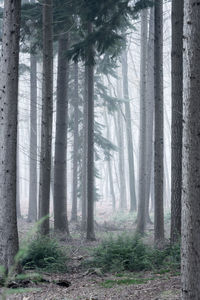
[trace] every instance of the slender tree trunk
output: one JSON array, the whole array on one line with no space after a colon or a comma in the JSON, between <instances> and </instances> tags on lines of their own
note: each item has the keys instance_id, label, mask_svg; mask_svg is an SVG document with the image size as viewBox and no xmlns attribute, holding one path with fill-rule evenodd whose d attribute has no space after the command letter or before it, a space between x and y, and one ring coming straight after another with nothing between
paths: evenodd
<instances>
[{"instance_id":1,"label":"slender tree trunk","mask_svg":"<svg viewBox=\"0 0 200 300\"><path fill-rule=\"evenodd\" d=\"M127 52L126 49L123 53L122 58L122 66L123 86L123 93L124 99L128 100L125 104L125 108L126 128L127 141L128 155L129 177L129 182L130 202L130 211L136 211L137 205L136 201L135 180L135 173L134 160L133 149L132 130L131 113L131 109L129 99L128 75L128 65L127 56Z\"/></svg>"},{"instance_id":2,"label":"slender tree trunk","mask_svg":"<svg viewBox=\"0 0 200 300\"><path fill-rule=\"evenodd\" d=\"M119 155L118 167L119 169L119 182L120 198L119 207L121 211L127 209L126 185L125 170L124 150L124 143L123 126L123 122L120 110L119 108L117 112L117 118L115 115L115 128L117 135L118 146L119 150L118 149Z\"/></svg>"},{"instance_id":3,"label":"slender tree trunk","mask_svg":"<svg viewBox=\"0 0 200 300\"><path fill-rule=\"evenodd\" d=\"M172 51L171 55L172 61L172 72L171 70L172 78L172 112L171 147L171 231L170 236L172 244L176 242L180 238L181 230L181 200L182 178L182 112L183 80L183 68L182 64L183 54L183 18L184 2L181 0L172 1Z\"/></svg>"},{"instance_id":4,"label":"slender tree trunk","mask_svg":"<svg viewBox=\"0 0 200 300\"><path fill-rule=\"evenodd\" d=\"M21 1L6 0L4 4L3 26L2 43L1 62L0 66L1 70L0 91L0 103L1 107L0 114L1 125L0 136L1 149L0 154L1 167L0 176L0 256L0 265L4 267L6 271L9 271L14 263L14 258L18 250L17 214L16 209L16 171L17 149L17 128L18 96L18 76L19 54L20 17Z\"/></svg>"},{"instance_id":5,"label":"slender tree trunk","mask_svg":"<svg viewBox=\"0 0 200 300\"><path fill-rule=\"evenodd\" d=\"M113 178L112 169L111 161L109 158L107 163L108 167L109 182L110 186L110 192L112 199L112 206L114 212L116 208L115 190L114 192ZM111 140L109 125L108 121L108 117L106 112L106 110L104 114L105 118L105 122L107 130L107 139L110 140Z\"/></svg>"},{"instance_id":6,"label":"slender tree trunk","mask_svg":"<svg viewBox=\"0 0 200 300\"><path fill-rule=\"evenodd\" d=\"M18 129L17 136L17 163L16 180L16 195L17 211L17 218L21 218L22 216L21 211L20 194L20 174L19 169L20 161L19 156L20 158L19 151L20 151L19 146L19 142L18 144L19 138L19 131Z\"/></svg>"},{"instance_id":7,"label":"slender tree trunk","mask_svg":"<svg viewBox=\"0 0 200 300\"><path fill-rule=\"evenodd\" d=\"M191 0L184 0L185 5L184 10L184 42L183 67L184 65L183 88L184 93L183 100L183 152L183 168L182 209L182 288L182 300L198 300L200 293L200 236L200 170L199 166L200 158L200 104L199 98L200 84L200 70L199 66L200 56L200 8L199 1Z\"/></svg>"},{"instance_id":8,"label":"slender tree trunk","mask_svg":"<svg viewBox=\"0 0 200 300\"><path fill-rule=\"evenodd\" d=\"M146 97L146 156L145 154L146 160L145 165L146 169L145 174L146 172L145 180L146 178L145 199L146 197L146 219L147 223L152 223L150 219L149 212L150 191L151 181L152 168L153 164L152 165L153 153L153 133L154 111L154 78L153 74L154 70L154 8L151 8L150 12L149 29L148 51L147 56L147 74Z\"/></svg>"},{"instance_id":9,"label":"slender tree trunk","mask_svg":"<svg viewBox=\"0 0 200 300\"><path fill-rule=\"evenodd\" d=\"M82 172L81 176L82 180L81 191L82 191L81 195L82 201L82 222L81 226L83 231L87 230L86 229L87 219L87 151L88 127L87 121L88 119L88 77L87 66L85 66L85 71L84 90L84 95L83 114L83 142L82 161Z\"/></svg>"},{"instance_id":10,"label":"slender tree trunk","mask_svg":"<svg viewBox=\"0 0 200 300\"><path fill-rule=\"evenodd\" d=\"M72 201L72 213L71 220L77 222L77 199L78 179L78 154L79 134L79 102L78 83L78 63L74 63L74 112L74 136L73 155L73 182Z\"/></svg>"},{"instance_id":11,"label":"slender tree trunk","mask_svg":"<svg viewBox=\"0 0 200 300\"><path fill-rule=\"evenodd\" d=\"M67 93L69 77L69 64L68 60L65 55L67 48L68 50L69 39L68 34L63 34L59 37L58 46L58 66L57 89L56 118L56 132L55 149L54 172L54 229L64 232L69 233L67 215L67 130L68 108L68 98Z\"/></svg>"},{"instance_id":12,"label":"slender tree trunk","mask_svg":"<svg viewBox=\"0 0 200 300\"><path fill-rule=\"evenodd\" d=\"M164 144L163 135L163 86L163 0L157 0L155 4L155 37L154 52L155 66L154 70L155 90L155 137L154 160L154 181L155 189L154 187L155 199L154 227L154 242L158 247L162 246L164 239L164 219L163 196L163 142Z\"/></svg>"},{"instance_id":13,"label":"slender tree trunk","mask_svg":"<svg viewBox=\"0 0 200 300\"><path fill-rule=\"evenodd\" d=\"M31 96L30 103L30 148L29 153L30 157L29 174L29 200L28 219L29 223L37 220L37 59L35 55L31 54L30 57L30 64L31 62L30 71L30 92Z\"/></svg>"},{"instance_id":14,"label":"slender tree trunk","mask_svg":"<svg viewBox=\"0 0 200 300\"><path fill-rule=\"evenodd\" d=\"M94 227L94 67L91 61L94 55L92 47L88 46L88 64L87 68L88 72L88 123L87 156L87 240L94 240L95 238ZM90 22L88 25L88 34L89 36L92 32L92 25Z\"/></svg>"},{"instance_id":15,"label":"slender tree trunk","mask_svg":"<svg viewBox=\"0 0 200 300\"><path fill-rule=\"evenodd\" d=\"M140 86L140 123L139 152L139 189L138 193L139 197L139 201L137 221L137 230L140 234L144 234L145 229L146 225L146 195L145 191L146 185L146 131L146 77L147 53L147 33L148 21L147 23L148 10L144 9L141 13L141 41L140 76L140 81L141 79Z\"/></svg>"},{"instance_id":16,"label":"slender tree trunk","mask_svg":"<svg viewBox=\"0 0 200 300\"><path fill-rule=\"evenodd\" d=\"M114 122L115 120L115 125L117 136L119 152L119 174L120 192L120 196L119 209L123 211L127 209L127 200L126 185L125 166L125 159L124 148L125 150L124 141L124 123L122 117L123 112L122 107L120 105L117 111L117 119L115 116ZM121 81L120 79L116 81L117 85L117 97L121 99L122 97L122 90Z\"/></svg>"},{"instance_id":17,"label":"slender tree trunk","mask_svg":"<svg viewBox=\"0 0 200 300\"><path fill-rule=\"evenodd\" d=\"M41 153L40 172L39 195L39 218L46 217L42 224L40 228L41 234L49 234L49 219L50 191L51 169L51 161L52 139L52 125L53 103L53 16L52 12L53 6L53 0L46 0L43 4L43 77L42 100L42 116L41 139Z\"/></svg>"}]
</instances>

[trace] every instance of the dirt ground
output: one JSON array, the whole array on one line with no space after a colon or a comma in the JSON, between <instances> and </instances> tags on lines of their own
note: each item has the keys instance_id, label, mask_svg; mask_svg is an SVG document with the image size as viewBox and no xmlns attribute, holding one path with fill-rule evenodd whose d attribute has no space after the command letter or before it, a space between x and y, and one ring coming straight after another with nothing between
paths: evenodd
<instances>
[{"instance_id":1,"label":"dirt ground","mask_svg":"<svg viewBox=\"0 0 200 300\"><path fill-rule=\"evenodd\" d=\"M42 274L45 280L43 283L31 283L28 287L32 289L27 293L16 294L7 296L6 300L12 300L16 299L21 300L102 300L121 300L125 299L138 300L176 300L180 299L180 275L167 273L163 274L157 274L148 272L138 273L103 274L97 269L82 269L82 261L89 257L90 250L95 247L104 236L108 234L116 234L132 228L133 223L129 222L125 225L123 220L116 225L116 226L107 222L96 228L97 236L97 241L93 242L86 242L79 232L77 225L73 225L71 229L73 233L73 239L66 242L62 241L68 247L70 256L68 273L63 275L49 274ZM21 238L28 233L33 224L27 224L23 219L19 223L19 232ZM130 284L129 279L139 279L139 284ZM68 286L58 286L58 282L65 285ZM149 232L151 232L153 228L149 228ZM1 288L0 293L4 292Z\"/></svg>"}]
</instances>

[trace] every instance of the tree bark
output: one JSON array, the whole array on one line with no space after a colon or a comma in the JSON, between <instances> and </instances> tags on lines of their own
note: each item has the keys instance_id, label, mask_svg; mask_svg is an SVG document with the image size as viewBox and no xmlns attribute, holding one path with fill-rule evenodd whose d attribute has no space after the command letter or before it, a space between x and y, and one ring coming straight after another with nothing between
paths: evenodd
<instances>
[{"instance_id":1,"label":"tree bark","mask_svg":"<svg viewBox=\"0 0 200 300\"><path fill-rule=\"evenodd\" d=\"M172 69L171 73L172 79L172 115L171 138L171 230L170 235L171 243L173 244L179 240L181 232L181 200L182 178L182 112L182 108L183 100L182 102L183 90L183 66L182 62L183 58L183 16L184 4L182 0L172 1L172 51L171 55Z\"/></svg>"},{"instance_id":2,"label":"tree bark","mask_svg":"<svg viewBox=\"0 0 200 300\"><path fill-rule=\"evenodd\" d=\"M69 40L68 34L63 34L59 37L58 46L58 65L57 88L56 118L56 130L55 149L54 172L54 229L57 231L65 232L69 234L67 215L67 130L68 108L68 98L67 94L69 77L69 64L68 60L65 55L67 48L68 50Z\"/></svg>"},{"instance_id":3,"label":"tree bark","mask_svg":"<svg viewBox=\"0 0 200 300\"><path fill-rule=\"evenodd\" d=\"M42 116L41 139L41 154L40 171L39 194L39 218L45 217L45 219L42 223L40 229L41 234L49 234L49 215L50 193L51 167L51 161L52 139L52 125L53 103L53 16L52 12L53 6L53 0L47 0L43 5L43 76L42 99Z\"/></svg>"},{"instance_id":4,"label":"tree bark","mask_svg":"<svg viewBox=\"0 0 200 300\"><path fill-rule=\"evenodd\" d=\"M137 222L137 230L140 234L144 234L145 229L146 225L146 195L145 191L146 185L146 131L146 86L147 82L146 82L147 50L147 35L148 21L147 23L148 10L144 9L141 13L141 46L140 69L140 125L139 148L139 189L138 193L139 199L138 211Z\"/></svg>"},{"instance_id":5,"label":"tree bark","mask_svg":"<svg viewBox=\"0 0 200 300\"><path fill-rule=\"evenodd\" d=\"M88 46L88 64L87 68L88 72L88 120L87 127L88 131L87 142L87 240L94 240L95 238L94 227L94 67L92 61L91 63L91 59L93 59L94 54L92 46ZM88 34L89 36L92 32L92 25L89 21L88 26Z\"/></svg>"},{"instance_id":6,"label":"tree bark","mask_svg":"<svg viewBox=\"0 0 200 300\"><path fill-rule=\"evenodd\" d=\"M30 58L30 64L31 62L30 71L30 92L31 96L30 103L30 147L29 154L30 158L29 173L29 199L28 220L29 222L33 222L37 220L37 59L35 55L31 53Z\"/></svg>"},{"instance_id":7,"label":"tree bark","mask_svg":"<svg viewBox=\"0 0 200 300\"><path fill-rule=\"evenodd\" d=\"M146 156L145 168L146 168L145 172L146 176L145 175L146 183L145 191L146 213L146 222L151 224L152 222L149 215L149 207L150 197L152 168L153 166L152 162L153 158L153 141L154 143L153 134L154 112L154 74L153 76L154 70L154 8L151 8L150 12L149 27L148 49L147 58L147 73L146 96L146 153L145 158Z\"/></svg>"},{"instance_id":8,"label":"tree bark","mask_svg":"<svg viewBox=\"0 0 200 300\"><path fill-rule=\"evenodd\" d=\"M162 246L164 239L164 219L163 196L163 151L163 141L164 143L163 136L163 101L163 0L158 0L155 4L155 34L154 55L155 65L154 69L155 95L155 137L154 160L154 181L155 189L154 187L155 199L154 226L154 242L158 247Z\"/></svg>"},{"instance_id":9,"label":"tree bark","mask_svg":"<svg viewBox=\"0 0 200 300\"><path fill-rule=\"evenodd\" d=\"M200 233L200 170L199 166L200 158L200 104L199 98L200 84L200 70L199 66L200 56L200 8L199 1L191 0L185 0L184 13L184 41L183 66L184 70L183 75L183 153L182 177L183 179L182 196L182 275L182 300L195 300L199 299L200 291Z\"/></svg>"},{"instance_id":10,"label":"tree bark","mask_svg":"<svg viewBox=\"0 0 200 300\"><path fill-rule=\"evenodd\" d=\"M79 134L79 101L78 82L78 63L74 63L74 104L73 102L74 110L74 131L73 135L74 135L73 155L73 182L72 201L72 212L71 221L73 221L77 222L77 203L78 175L78 154Z\"/></svg>"},{"instance_id":11,"label":"tree bark","mask_svg":"<svg viewBox=\"0 0 200 300\"><path fill-rule=\"evenodd\" d=\"M0 70L1 77L0 84L0 103L1 107L0 114L1 125L0 136L0 159L1 163L0 180L0 251L0 265L4 266L5 270L8 272L15 263L14 258L18 250L17 214L16 209L16 171L17 149L17 124L18 102L18 76L19 54L20 19L21 1L6 0L4 4L3 26L1 59Z\"/></svg>"},{"instance_id":12,"label":"tree bark","mask_svg":"<svg viewBox=\"0 0 200 300\"><path fill-rule=\"evenodd\" d=\"M87 151L88 127L87 121L88 119L88 75L87 66L85 66L85 70L84 87L84 94L83 113L83 142L82 161L82 172L81 176L82 180L81 190L82 208L82 222L81 227L84 232L86 230L87 218Z\"/></svg>"},{"instance_id":13,"label":"tree bark","mask_svg":"<svg viewBox=\"0 0 200 300\"><path fill-rule=\"evenodd\" d=\"M125 100L128 100L125 104L125 108L126 128L127 143L128 155L129 177L129 183L130 203L130 211L136 211L137 205L136 199L135 182L135 172L134 161L133 148L132 131L131 110L129 99L128 75L128 72L127 51L125 50L122 55L122 66L123 86L123 95Z\"/></svg>"}]
</instances>

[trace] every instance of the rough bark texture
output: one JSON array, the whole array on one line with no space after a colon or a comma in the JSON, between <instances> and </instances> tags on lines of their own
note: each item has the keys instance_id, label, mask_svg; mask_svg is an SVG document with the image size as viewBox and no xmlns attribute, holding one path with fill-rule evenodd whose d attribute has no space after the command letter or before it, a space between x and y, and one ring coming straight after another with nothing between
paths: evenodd
<instances>
[{"instance_id":1,"label":"rough bark texture","mask_svg":"<svg viewBox=\"0 0 200 300\"><path fill-rule=\"evenodd\" d=\"M161 246L163 242L164 238L164 219L163 196L163 167L164 163L163 150L163 122L163 60L163 0L157 0L155 4L155 38L154 51L155 65L154 69L155 91L155 137L154 160L154 181L155 189L154 187L155 201L154 226L154 241L157 246Z\"/></svg>"},{"instance_id":2,"label":"rough bark texture","mask_svg":"<svg viewBox=\"0 0 200 300\"><path fill-rule=\"evenodd\" d=\"M141 46L140 69L140 125L139 148L139 189L138 194L139 202L138 207L137 226L137 230L140 234L144 234L145 229L146 225L146 195L145 191L146 183L146 129L146 76L147 54L147 33L148 21L147 23L148 10L146 9L141 12Z\"/></svg>"},{"instance_id":3,"label":"rough bark texture","mask_svg":"<svg viewBox=\"0 0 200 300\"><path fill-rule=\"evenodd\" d=\"M183 66L182 62L183 56L183 14L184 4L182 0L172 1L172 51L171 55L172 63L172 69L171 73L172 77L172 116L171 139L171 234L170 232L171 243L175 243L180 238L181 230L181 199L182 177L182 106L183 84Z\"/></svg>"},{"instance_id":4,"label":"rough bark texture","mask_svg":"<svg viewBox=\"0 0 200 300\"><path fill-rule=\"evenodd\" d=\"M78 83L78 63L74 63L74 97L73 101L74 111L74 133L73 156L73 181L72 200L72 213L71 220L76 222L77 220L77 203L78 175L78 157L79 129L79 102Z\"/></svg>"},{"instance_id":5,"label":"rough bark texture","mask_svg":"<svg viewBox=\"0 0 200 300\"><path fill-rule=\"evenodd\" d=\"M29 200L28 219L29 223L37 220L37 59L35 55L31 54L30 57L30 64L31 62L30 71L30 92L31 96L30 103L30 147L29 154L30 158L29 175Z\"/></svg>"},{"instance_id":6,"label":"rough bark texture","mask_svg":"<svg viewBox=\"0 0 200 300\"><path fill-rule=\"evenodd\" d=\"M41 234L49 234L49 217L47 217L49 214L50 192L51 168L51 160L52 138L52 125L53 103L53 25L53 19L52 10L53 4L52 0L46 0L42 7L43 11L43 76L42 99L42 116L41 139L40 170L39 193L39 218L46 217L45 221L41 225L41 229L40 227Z\"/></svg>"},{"instance_id":7,"label":"rough bark texture","mask_svg":"<svg viewBox=\"0 0 200 300\"><path fill-rule=\"evenodd\" d=\"M200 56L200 8L199 1L189 0L185 0L184 19L184 57L183 61L184 71L183 89L184 93L183 102L183 163L183 168L182 211L182 300L198 300L200 296L200 222L200 170L199 166L200 158L200 104L199 96L200 86L200 70L199 66Z\"/></svg>"},{"instance_id":8,"label":"rough bark texture","mask_svg":"<svg viewBox=\"0 0 200 300\"><path fill-rule=\"evenodd\" d=\"M68 37L68 33L60 36L58 43L58 65L57 88L56 117L56 128L55 149L54 172L54 229L57 230L69 233L67 215L67 135L68 103L67 94L69 71L69 63L67 59L65 54L69 44Z\"/></svg>"},{"instance_id":9,"label":"rough bark texture","mask_svg":"<svg viewBox=\"0 0 200 300\"><path fill-rule=\"evenodd\" d=\"M20 12L21 6L21 1L8 0L4 2L4 9L2 43L2 47L0 71L1 76L0 85L0 118L1 122L0 139L0 159L1 163L0 180L0 260L0 264L8 271L14 263L14 258L18 250L17 214L16 213L16 170L17 148L17 120L18 98L18 75L19 53Z\"/></svg>"},{"instance_id":10,"label":"rough bark texture","mask_svg":"<svg viewBox=\"0 0 200 300\"><path fill-rule=\"evenodd\" d=\"M91 58L92 60L94 54L93 51L92 47L88 47L88 64L87 68L88 72L88 124L87 155L87 239L89 240L93 240L95 239L94 228L94 66L92 65ZM92 33L92 25L90 22L88 25L88 35Z\"/></svg>"},{"instance_id":11,"label":"rough bark texture","mask_svg":"<svg viewBox=\"0 0 200 300\"><path fill-rule=\"evenodd\" d=\"M128 100L125 104L125 108L126 128L127 143L128 155L129 177L129 183L130 203L130 211L136 211L137 206L136 201L135 180L135 175L134 160L133 149L132 128L131 113L131 109L129 99L128 75L128 66L127 55L127 51L124 51L122 57L122 66L123 86L123 93L124 99Z\"/></svg>"},{"instance_id":12,"label":"rough bark texture","mask_svg":"<svg viewBox=\"0 0 200 300\"><path fill-rule=\"evenodd\" d=\"M87 66L85 66L85 70L84 87L84 95L83 114L83 142L82 161L82 172L81 176L82 180L81 192L82 206L82 222L81 226L83 231L87 230L86 229L87 217L87 147L88 125L87 123L88 117L88 75Z\"/></svg>"}]
</instances>

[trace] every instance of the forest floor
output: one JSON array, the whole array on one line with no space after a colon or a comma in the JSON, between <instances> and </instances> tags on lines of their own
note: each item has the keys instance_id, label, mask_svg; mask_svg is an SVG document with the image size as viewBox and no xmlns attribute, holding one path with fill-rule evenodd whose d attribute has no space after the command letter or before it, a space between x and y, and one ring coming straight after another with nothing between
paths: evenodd
<instances>
[{"instance_id":1,"label":"forest floor","mask_svg":"<svg viewBox=\"0 0 200 300\"><path fill-rule=\"evenodd\" d=\"M68 270L67 274L54 274L42 273L43 281L29 284L30 291L25 293L15 294L6 297L7 300L12 300L16 299L23 300L101 300L121 300L125 299L140 300L176 300L180 299L180 277L178 272L171 273L169 272L126 272L103 273L98 269L87 267L83 267L83 263L86 259L90 259L91 254L91 250L95 248L101 240L107 237L132 230L135 225L128 214L127 217L122 216L116 220L101 222L97 219L99 225L96 224L96 241L92 242L87 242L81 235L78 225L71 225L72 240L64 241L62 237L58 237L63 245L67 247L69 260L68 263ZM28 223L24 220L19 220L19 227L20 239L27 235L33 225ZM149 226L147 235L148 243L152 243L152 237L153 227ZM0 293L3 292L1 288Z\"/></svg>"}]
</instances>

